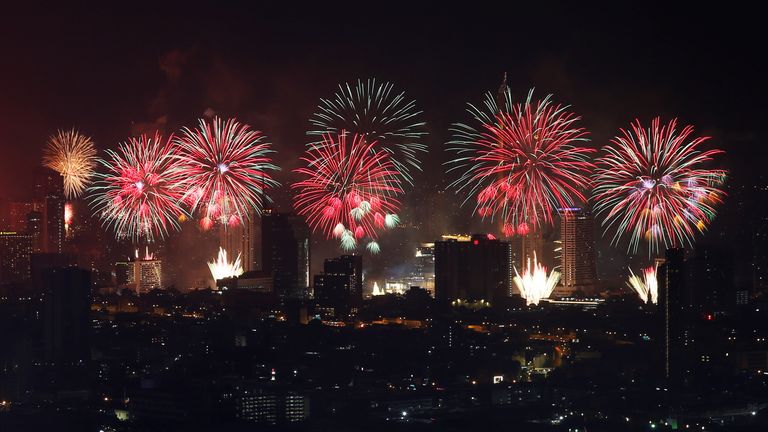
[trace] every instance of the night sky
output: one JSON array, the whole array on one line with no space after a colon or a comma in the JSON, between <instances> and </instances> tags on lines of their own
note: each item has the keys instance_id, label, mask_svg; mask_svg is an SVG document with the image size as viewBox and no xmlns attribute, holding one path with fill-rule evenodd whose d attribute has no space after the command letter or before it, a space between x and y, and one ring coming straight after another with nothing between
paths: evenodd
<instances>
[{"instance_id":1,"label":"night sky","mask_svg":"<svg viewBox=\"0 0 768 432\"><path fill-rule=\"evenodd\" d=\"M130 135L157 129L171 133L209 111L225 117L236 116L264 132L276 146L281 183L288 184L306 139L307 121L320 97L330 96L339 82L371 77L392 82L418 103L428 124L431 155L416 183L428 194L443 184L444 147L450 123L466 120L465 103L480 101L484 92L497 89L505 71L514 95L521 98L533 86L539 96L552 92L557 102L569 104L581 115L596 148L636 117L647 122L652 116L677 117L713 138L711 143L729 152L722 160L735 184L749 183L762 165L765 134L765 35L759 14L742 6L726 11L699 3L684 10L645 2L592 8L571 4L537 8L464 2L453 6L437 3L431 7L395 6L390 2L357 2L335 8L317 6L287 9L250 3L242 7L221 2L145 6L132 2L123 10L76 9L4 10L0 23L0 145L3 149L0 176L0 197L23 196L47 136L57 129L75 127L93 136L99 148L111 148ZM288 210L287 187L275 194L278 208Z\"/></svg>"}]
</instances>

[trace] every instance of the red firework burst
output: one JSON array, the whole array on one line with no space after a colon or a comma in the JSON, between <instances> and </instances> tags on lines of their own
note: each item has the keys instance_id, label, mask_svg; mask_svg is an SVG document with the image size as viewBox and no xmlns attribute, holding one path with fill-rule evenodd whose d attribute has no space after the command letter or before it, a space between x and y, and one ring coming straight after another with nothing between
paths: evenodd
<instances>
[{"instance_id":1,"label":"red firework burst","mask_svg":"<svg viewBox=\"0 0 768 432\"><path fill-rule=\"evenodd\" d=\"M575 124L580 118L562 106L553 104L548 97L532 104L530 93L526 102L512 107L508 112L500 111L491 116L469 109L482 124L480 132L467 125L454 125L453 149L460 157L451 162L463 170L461 177L452 184L470 192L476 201L476 212L482 217L500 217L503 222L502 233L507 236L515 234L524 235L544 223L550 223L557 209L572 207L587 200L583 192L589 185L589 174L594 165L587 159L594 150L580 145L587 140L587 132Z\"/></svg>"},{"instance_id":2,"label":"red firework burst","mask_svg":"<svg viewBox=\"0 0 768 432\"><path fill-rule=\"evenodd\" d=\"M726 171L706 168L713 157L724 152L715 149L703 150L702 145L709 137L692 138L693 126L686 126L678 132L676 119L662 125L660 118L655 118L647 129L637 119L630 130L624 130L604 148L606 154L597 161L598 168L594 176L595 188L593 197L597 214L605 217L603 224L606 231L614 231L612 241L615 245L625 236L629 236L629 250L636 252L642 239L647 241L649 254L659 251L663 247L691 244L696 233L704 230L716 214L715 206L720 203L725 194L721 187L726 177Z\"/></svg>"},{"instance_id":3,"label":"red firework burst","mask_svg":"<svg viewBox=\"0 0 768 432\"><path fill-rule=\"evenodd\" d=\"M248 218L252 210L260 214L264 201L268 199L264 191L277 185L267 171L278 170L269 156L272 151L264 136L260 132L251 130L248 125L241 124L233 119L223 121L217 117L210 121L200 119L198 129L183 128L181 136L174 140L179 149L178 161L183 175L182 184L185 190L184 200L191 208L193 213L201 212L201 227L207 229L217 222L224 224L238 225L243 218Z\"/></svg>"},{"instance_id":4,"label":"red firework burst","mask_svg":"<svg viewBox=\"0 0 768 432\"><path fill-rule=\"evenodd\" d=\"M120 144L117 151L107 150L108 158L99 161L106 172L96 174L97 181L89 190L91 204L104 223L113 227L118 238L129 237L135 240L144 239L151 241L157 237L165 237L172 229L176 231L179 227L177 219L185 213L179 205L184 190L179 187L180 174L176 166L171 139L165 140L157 132L153 139L144 135Z\"/></svg>"},{"instance_id":5,"label":"red firework burst","mask_svg":"<svg viewBox=\"0 0 768 432\"><path fill-rule=\"evenodd\" d=\"M366 142L364 138L356 135L350 139L343 132L337 136L325 135L322 142L310 147L302 159L308 165L294 170L305 178L291 186L297 191L294 201L294 206L298 214L306 217L313 230L321 230L329 238L339 238L343 249L355 249L359 240L368 239L368 250L378 252L378 245L375 241L380 230L394 227L399 221L396 213L401 205L395 197L402 193L399 174L388 153L374 151L376 141Z\"/></svg>"}]
</instances>

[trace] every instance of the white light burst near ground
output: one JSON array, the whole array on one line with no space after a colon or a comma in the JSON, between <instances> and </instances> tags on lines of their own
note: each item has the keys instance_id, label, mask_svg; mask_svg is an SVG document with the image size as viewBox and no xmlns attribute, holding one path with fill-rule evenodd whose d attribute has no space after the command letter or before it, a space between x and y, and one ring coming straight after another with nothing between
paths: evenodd
<instances>
[{"instance_id":1,"label":"white light burst near ground","mask_svg":"<svg viewBox=\"0 0 768 432\"><path fill-rule=\"evenodd\" d=\"M215 261L207 263L214 280L218 280L227 278L236 277L242 275L244 272L241 262L241 258L239 254L238 255L234 262L229 262L228 259L226 250L220 247L217 258Z\"/></svg>"},{"instance_id":2,"label":"white light burst near ground","mask_svg":"<svg viewBox=\"0 0 768 432\"><path fill-rule=\"evenodd\" d=\"M650 302L657 305L658 299L658 289L657 270L655 266L642 269L640 275L636 275L630 270L630 276L628 280L627 285L633 289L644 303Z\"/></svg>"},{"instance_id":3,"label":"white light burst near ground","mask_svg":"<svg viewBox=\"0 0 768 432\"><path fill-rule=\"evenodd\" d=\"M531 259L527 259L527 268L523 269L522 275L515 269L516 276L514 278L514 282L520 292L521 297L526 298L526 305L538 305L541 300L549 297L552 293L560 278L560 273L556 271L548 272L546 267L538 263L535 255L531 266Z\"/></svg>"}]
</instances>

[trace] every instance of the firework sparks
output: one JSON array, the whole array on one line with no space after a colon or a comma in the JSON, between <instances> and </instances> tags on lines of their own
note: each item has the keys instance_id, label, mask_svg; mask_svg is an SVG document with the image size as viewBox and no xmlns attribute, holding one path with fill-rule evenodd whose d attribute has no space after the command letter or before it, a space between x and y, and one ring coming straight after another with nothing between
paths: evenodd
<instances>
[{"instance_id":1,"label":"firework sparks","mask_svg":"<svg viewBox=\"0 0 768 432\"><path fill-rule=\"evenodd\" d=\"M521 297L526 299L526 305L538 305L541 300L549 297L552 293L558 282L560 277L560 273L553 270L549 275L546 267L538 263L534 254L533 267L531 264L531 258L527 259L527 268L523 270L522 276L515 270L516 275L513 280L520 292Z\"/></svg>"},{"instance_id":2,"label":"firework sparks","mask_svg":"<svg viewBox=\"0 0 768 432\"><path fill-rule=\"evenodd\" d=\"M617 245L625 234L629 236L629 251L636 252L642 240L647 240L649 255L657 252L662 248L691 244L696 233L702 231L714 218L716 213L714 207L721 202L725 194L721 187L725 178L725 171L707 169L703 166L722 150L703 150L699 147L710 137L692 138L693 126L686 126L678 132L676 119L662 126L660 118L655 118L647 129L637 120L629 130L624 130L604 148L606 155L599 159L594 177L595 187L593 197L597 214L605 216L602 224L606 232L613 231L612 243Z\"/></svg>"},{"instance_id":3,"label":"firework sparks","mask_svg":"<svg viewBox=\"0 0 768 432\"><path fill-rule=\"evenodd\" d=\"M159 133L152 138L143 135L120 144L117 151L107 150L107 158L99 161L106 172L95 174L96 181L90 189L90 203L104 224L112 227L118 238L131 237L134 241L143 238L151 242L157 237L163 238L172 230L179 230L177 218L184 213L179 205L183 190L179 187L180 173L176 168L171 139L164 140Z\"/></svg>"},{"instance_id":4,"label":"firework sparks","mask_svg":"<svg viewBox=\"0 0 768 432\"><path fill-rule=\"evenodd\" d=\"M395 227L400 221L395 213L399 208L400 203L395 197L402 193L396 168L387 153L371 151L376 142L367 142L360 135L348 138L348 134L343 133L337 136L326 135L322 144L308 148L303 159L307 166L294 170L305 178L292 186L297 192L293 202L298 214L304 216L312 229L324 232L328 238L338 238L343 250L354 250L360 242L367 241L367 249L372 253L379 253L379 245L374 241L382 229Z\"/></svg>"},{"instance_id":5,"label":"firework sparks","mask_svg":"<svg viewBox=\"0 0 768 432\"><path fill-rule=\"evenodd\" d=\"M358 80L355 86L348 83L340 84L338 92L330 99L321 99L318 110L309 121L313 129L306 133L319 139L328 134L337 135L345 131L350 134L364 136L367 141L379 143L373 150L382 149L390 154L392 163L405 181L412 183L410 168L420 170L419 154L427 151L427 146L421 142L426 134L424 121L419 120L422 112L417 109L414 101L406 98L404 92L396 93L391 83L378 84L374 78L366 81ZM323 144L321 140L311 145Z\"/></svg>"},{"instance_id":6,"label":"firework sparks","mask_svg":"<svg viewBox=\"0 0 768 432\"><path fill-rule=\"evenodd\" d=\"M646 304L650 300L653 304L657 304L658 300L658 292L657 269L655 266L642 269L641 276L636 275L630 270L630 276L627 283L629 287L636 291L641 300Z\"/></svg>"},{"instance_id":7,"label":"firework sparks","mask_svg":"<svg viewBox=\"0 0 768 432\"><path fill-rule=\"evenodd\" d=\"M208 262L207 264L214 280L218 280L228 278L237 277L243 274L244 272L241 262L241 257L239 253L234 262L228 261L227 251L220 247L216 261Z\"/></svg>"},{"instance_id":8,"label":"firework sparks","mask_svg":"<svg viewBox=\"0 0 768 432\"><path fill-rule=\"evenodd\" d=\"M71 227L74 217L74 209L72 203L68 202L64 206L64 222L65 234L68 238L71 234Z\"/></svg>"},{"instance_id":9,"label":"firework sparks","mask_svg":"<svg viewBox=\"0 0 768 432\"><path fill-rule=\"evenodd\" d=\"M460 176L450 185L467 194L466 202L475 200L475 212L482 217L500 218L503 224L502 234L510 236L516 233L523 235L545 223L549 224L558 208L573 207L587 200L583 192L589 185L588 173L594 168L588 157L595 150L582 146L588 140L586 131L575 124L581 119L567 110L567 106L554 105L551 100L551 95L539 101L532 101L532 90L523 104L512 105L508 89L498 101L491 94L487 96L484 109L470 105L468 111L480 126L479 130L467 124L454 124L449 150L455 152L457 156L450 164L449 172L457 172Z\"/></svg>"},{"instance_id":10,"label":"firework sparks","mask_svg":"<svg viewBox=\"0 0 768 432\"><path fill-rule=\"evenodd\" d=\"M202 216L200 224L203 229L209 229L216 222L226 225L236 225L253 210L260 214L265 200L269 200L264 191L279 184L270 177L269 172L278 169L272 162L270 156L272 151L264 136L260 132L251 130L248 125L241 124L232 118L226 121L216 118L211 121L199 120L199 127L193 130L184 128L180 137L174 140L179 150L178 158L180 169L183 174L182 184L185 189L184 200L191 208L193 213L200 211Z\"/></svg>"},{"instance_id":11,"label":"firework sparks","mask_svg":"<svg viewBox=\"0 0 768 432\"><path fill-rule=\"evenodd\" d=\"M73 129L69 131L59 131L54 135L50 137L43 155L43 165L59 173L63 178L65 196L69 199L73 199L82 195L92 179L97 162L97 153L92 140L88 137Z\"/></svg>"}]
</instances>

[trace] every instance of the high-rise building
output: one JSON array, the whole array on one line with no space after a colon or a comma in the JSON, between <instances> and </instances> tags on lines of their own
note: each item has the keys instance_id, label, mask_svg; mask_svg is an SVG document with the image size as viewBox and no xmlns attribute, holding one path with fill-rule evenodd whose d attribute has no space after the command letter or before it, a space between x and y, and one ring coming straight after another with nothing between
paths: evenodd
<instances>
[{"instance_id":1,"label":"high-rise building","mask_svg":"<svg viewBox=\"0 0 768 432\"><path fill-rule=\"evenodd\" d=\"M43 216L41 212L37 211L33 211L27 214L27 219L26 232L33 237L32 244L32 253L38 253L42 252L42 248L43 240L42 236L43 230Z\"/></svg>"},{"instance_id":2,"label":"high-rise building","mask_svg":"<svg viewBox=\"0 0 768 432\"><path fill-rule=\"evenodd\" d=\"M31 256L31 286L35 291L39 292L43 290L43 282L46 272L53 269L62 268L73 267L77 266L77 258L75 254L41 253L33 253Z\"/></svg>"},{"instance_id":3,"label":"high-rise building","mask_svg":"<svg viewBox=\"0 0 768 432\"><path fill-rule=\"evenodd\" d=\"M435 261L435 297L440 300L455 300L459 299L472 301L483 300L491 302L512 295L512 253L510 243L501 241L489 235L476 234L469 239L451 238L436 242L434 251Z\"/></svg>"},{"instance_id":4,"label":"high-rise building","mask_svg":"<svg viewBox=\"0 0 768 432\"><path fill-rule=\"evenodd\" d=\"M32 252L34 237L24 232L8 231L0 231L0 284L17 283L21 283L27 281L30 276L30 257Z\"/></svg>"},{"instance_id":5,"label":"high-rise building","mask_svg":"<svg viewBox=\"0 0 768 432\"><path fill-rule=\"evenodd\" d=\"M690 285L686 283L685 266L685 250L681 248L671 248L666 251L664 264L659 267L657 273L659 288L659 310L663 315L663 327L662 331L664 346L664 366L665 376L676 381L684 379L688 373L690 364L687 360L692 356L695 339L694 326L696 319L693 292Z\"/></svg>"},{"instance_id":6,"label":"high-rise building","mask_svg":"<svg viewBox=\"0 0 768 432\"><path fill-rule=\"evenodd\" d=\"M43 203L40 201L29 200L25 201L13 201L8 203L8 219L7 224L4 228L10 231L25 231L28 227L28 215L33 212L40 212L41 216L44 209Z\"/></svg>"},{"instance_id":7,"label":"high-rise building","mask_svg":"<svg viewBox=\"0 0 768 432\"><path fill-rule=\"evenodd\" d=\"M435 275L435 270L434 243L422 243L416 250L412 272L408 280L410 286L419 286L431 293L434 297Z\"/></svg>"},{"instance_id":8,"label":"high-rise building","mask_svg":"<svg viewBox=\"0 0 768 432\"><path fill-rule=\"evenodd\" d=\"M259 220L254 211L251 211L248 218L244 218L238 225L222 225L219 227L220 239L220 246L228 252L228 255L234 258L239 255L241 259L241 263L244 271L252 271L256 269L255 256L255 244L257 227Z\"/></svg>"},{"instance_id":9,"label":"high-rise building","mask_svg":"<svg viewBox=\"0 0 768 432\"><path fill-rule=\"evenodd\" d=\"M344 255L339 257L325 260L323 273L314 276L314 293L315 301L323 317L343 319L356 315L358 309L362 303L362 290L363 286L362 273L362 255Z\"/></svg>"},{"instance_id":10,"label":"high-rise building","mask_svg":"<svg viewBox=\"0 0 768 432\"><path fill-rule=\"evenodd\" d=\"M89 337L90 333L91 276L89 271L73 267L66 268L48 269L43 276L44 297L43 308L44 340L45 356L48 361L60 364L82 364L90 359Z\"/></svg>"},{"instance_id":11,"label":"high-rise building","mask_svg":"<svg viewBox=\"0 0 768 432\"><path fill-rule=\"evenodd\" d=\"M140 256L137 249L134 258L128 261L117 262L115 266L116 286L126 288L133 290L137 294L141 294L157 288L162 288L163 284L162 273L162 261L156 258L146 250L145 256Z\"/></svg>"},{"instance_id":12,"label":"high-rise building","mask_svg":"<svg viewBox=\"0 0 768 432\"><path fill-rule=\"evenodd\" d=\"M255 423L274 425L278 424L302 422L309 418L309 397L301 392L268 387L244 391L236 400L236 407L237 417L244 421Z\"/></svg>"},{"instance_id":13,"label":"high-rise building","mask_svg":"<svg viewBox=\"0 0 768 432\"><path fill-rule=\"evenodd\" d=\"M35 188L37 199L42 202L43 220L43 240L42 251L50 253L61 253L63 249L65 234L64 213L65 200L64 198L63 177L55 171L48 169L42 169L37 176Z\"/></svg>"},{"instance_id":14,"label":"high-rise building","mask_svg":"<svg viewBox=\"0 0 768 432\"><path fill-rule=\"evenodd\" d=\"M556 291L556 295L568 295L577 290L588 291L593 290L597 282L595 237L594 239L594 220L591 213L579 208L560 209L560 269L561 275L560 286Z\"/></svg>"},{"instance_id":15,"label":"high-rise building","mask_svg":"<svg viewBox=\"0 0 768 432\"><path fill-rule=\"evenodd\" d=\"M261 234L262 244L261 252L262 258L262 266L261 270L272 274L274 279L273 285L276 293L281 297L298 298L305 298L308 294L310 279L310 231L303 217L288 213L279 213L271 209L265 209L262 218Z\"/></svg>"}]
</instances>

